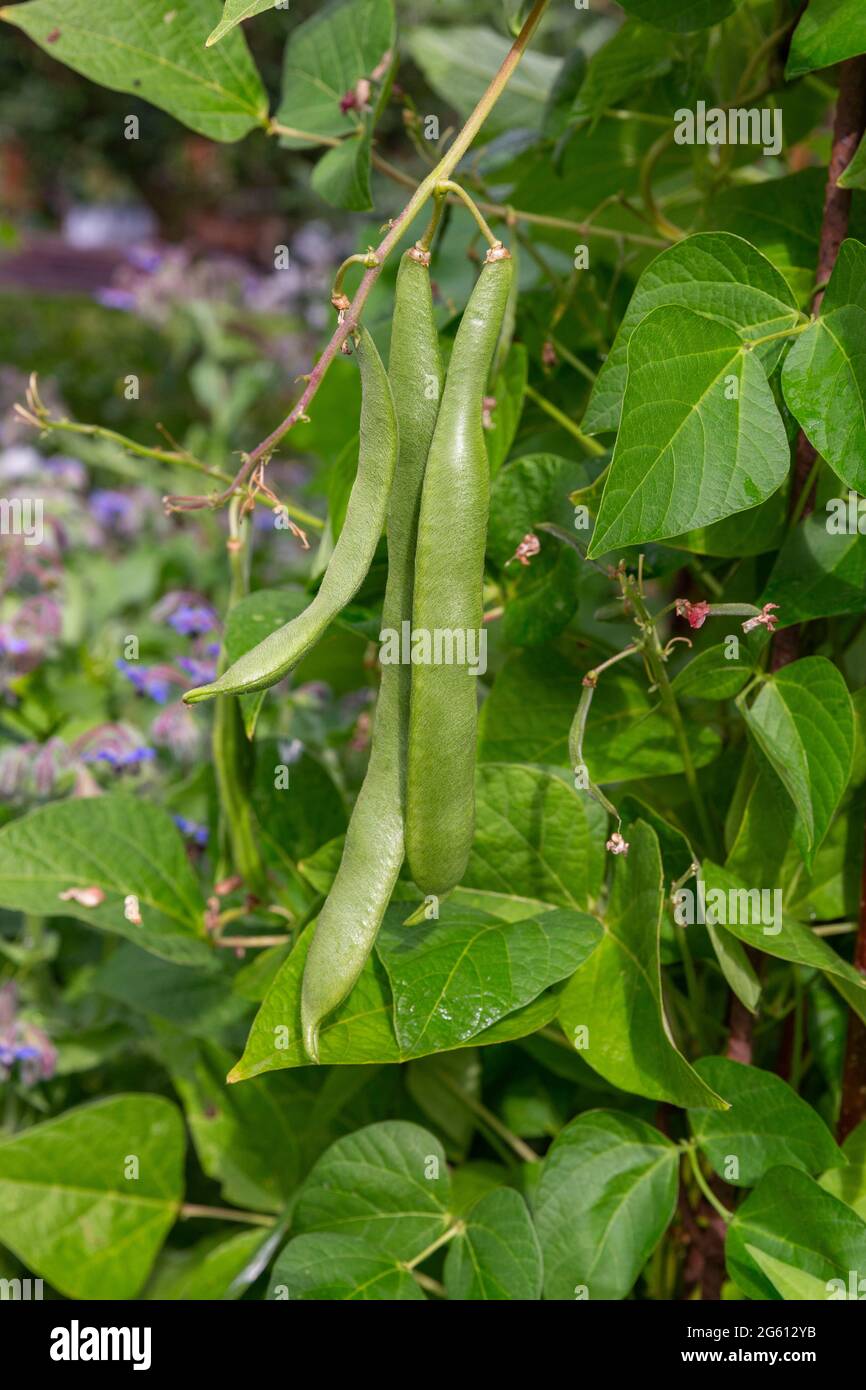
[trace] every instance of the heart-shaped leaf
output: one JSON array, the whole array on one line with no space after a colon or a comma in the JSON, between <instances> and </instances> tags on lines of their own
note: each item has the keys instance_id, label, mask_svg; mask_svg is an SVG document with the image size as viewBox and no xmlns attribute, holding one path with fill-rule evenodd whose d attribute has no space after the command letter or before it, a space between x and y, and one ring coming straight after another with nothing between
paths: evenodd
<instances>
[{"instance_id":1,"label":"heart-shaped leaf","mask_svg":"<svg viewBox=\"0 0 866 1390\"><path fill-rule=\"evenodd\" d=\"M344 0L323 7L292 31L284 54L282 96L275 120L282 125L309 133L307 137L284 136L282 142L293 149L316 144L318 136L351 136L360 124L354 105L341 110L341 102L355 92L359 80L371 78L394 45L395 33L393 0Z\"/></svg>"},{"instance_id":2,"label":"heart-shaped leaf","mask_svg":"<svg viewBox=\"0 0 866 1390\"><path fill-rule=\"evenodd\" d=\"M701 1079L674 1045L663 1007L659 947L663 889L662 865L657 837L648 825L639 821L629 828L630 846L627 856L616 862L610 899L604 918L605 938L563 990L558 1016L563 1029L589 1066L614 1084L633 1093L687 1107L726 1109L726 1101Z\"/></svg>"},{"instance_id":3,"label":"heart-shaped leaf","mask_svg":"<svg viewBox=\"0 0 866 1390\"><path fill-rule=\"evenodd\" d=\"M628 344L636 327L653 310L663 305L682 305L731 328L744 343L793 327L800 317L796 301L786 280L768 259L745 239L727 232L709 232L690 235L659 254L643 272L592 391L582 426L591 435L618 429L628 373ZM768 372L772 370L784 345L778 341L756 349Z\"/></svg>"},{"instance_id":4,"label":"heart-shaped leaf","mask_svg":"<svg viewBox=\"0 0 866 1390\"><path fill-rule=\"evenodd\" d=\"M544 1292L547 1300L574 1300L582 1286L591 1300L625 1298L674 1214L677 1193L679 1156L676 1147L656 1129L629 1115L599 1110L580 1115L561 1131L548 1152L534 1198L534 1216L544 1259Z\"/></svg>"},{"instance_id":5,"label":"heart-shaped leaf","mask_svg":"<svg viewBox=\"0 0 866 1390\"><path fill-rule=\"evenodd\" d=\"M334 1142L313 1167L294 1208L293 1229L302 1235L325 1230L366 1240L378 1252L399 1260L412 1260L444 1233L449 1224L450 1179L445 1153L438 1139L420 1126L402 1121L387 1121L362 1128Z\"/></svg>"},{"instance_id":6,"label":"heart-shaped leaf","mask_svg":"<svg viewBox=\"0 0 866 1390\"><path fill-rule=\"evenodd\" d=\"M729 17L742 4L744 0L621 0L622 8L627 12L649 23L674 32L690 33L710 27Z\"/></svg>"},{"instance_id":7,"label":"heart-shaped leaf","mask_svg":"<svg viewBox=\"0 0 866 1390\"><path fill-rule=\"evenodd\" d=\"M635 329L628 343L628 373L620 429L588 555L604 555L620 547L673 537L754 507L770 496L785 481L791 461L787 435L762 365L732 328L684 307L664 305L650 312Z\"/></svg>"},{"instance_id":8,"label":"heart-shaped leaf","mask_svg":"<svg viewBox=\"0 0 866 1390\"><path fill-rule=\"evenodd\" d=\"M851 1207L866 1222L866 1121L862 1121L850 1134L842 1145L842 1152L847 1162L844 1166L834 1166L821 1176L819 1185Z\"/></svg>"},{"instance_id":9,"label":"heart-shaped leaf","mask_svg":"<svg viewBox=\"0 0 866 1390\"><path fill-rule=\"evenodd\" d=\"M834 510L828 503L827 514L813 513L791 532L778 555L760 603L775 602L778 606L778 623L783 627L819 618L866 611L866 523L858 511L858 499L849 494L849 498L834 500ZM853 519L850 515L851 503L853 497ZM857 529L862 519L863 532Z\"/></svg>"},{"instance_id":10,"label":"heart-shaped leaf","mask_svg":"<svg viewBox=\"0 0 866 1390\"><path fill-rule=\"evenodd\" d=\"M59 1291L72 1299L129 1299L138 1293L177 1214L183 1191L184 1132L178 1109L160 1096L123 1094L70 1110L58 1118L33 1126L0 1143L0 1240Z\"/></svg>"}]
</instances>

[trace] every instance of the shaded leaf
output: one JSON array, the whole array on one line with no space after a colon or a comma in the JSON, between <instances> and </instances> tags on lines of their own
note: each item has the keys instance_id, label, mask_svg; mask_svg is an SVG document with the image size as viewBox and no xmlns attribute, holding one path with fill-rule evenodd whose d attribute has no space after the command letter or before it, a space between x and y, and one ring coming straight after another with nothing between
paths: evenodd
<instances>
[{"instance_id":1,"label":"shaded leaf","mask_svg":"<svg viewBox=\"0 0 866 1390\"><path fill-rule=\"evenodd\" d=\"M794 32L786 68L786 77L792 78L817 69L831 66L848 58L866 52L866 14L859 0L810 0Z\"/></svg>"},{"instance_id":2,"label":"shaded leaf","mask_svg":"<svg viewBox=\"0 0 866 1390\"><path fill-rule=\"evenodd\" d=\"M726 1102L699 1077L674 1044L663 1008L659 948L663 887L662 865L657 838L650 827L639 820L630 829L630 853L615 864L610 899L604 920L605 938L563 990L558 1016L561 1025L590 1067L615 1085L633 1093L687 1107L726 1109Z\"/></svg>"},{"instance_id":3,"label":"shaded leaf","mask_svg":"<svg viewBox=\"0 0 866 1390\"><path fill-rule=\"evenodd\" d=\"M446 29L434 29L422 25L414 28L409 37L409 51L432 88L465 118L470 114L509 52L511 43L487 27L466 27L451 25ZM522 127L535 128L540 124L548 97L556 76L558 64L555 59L531 50L524 54L520 64L484 126L487 131L511 130Z\"/></svg>"},{"instance_id":4,"label":"shaded leaf","mask_svg":"<svg viewBox=\"0 0 866 1390\"><path fill-rule=\"evenodd\" d=\"M735 12L744 0L620 0L623 9L628 13L666 30L689 33L718 24Z\"/></svg>"},{"instance_id":5,"label":"shaded leaf","mask_svg":"<svg viewBox=\"0 0 866 1390\"><path fill-rule=\"evenodd\" d=\"M860 519L854 502L854 530L837 534L831 527L848 523L849 500L841 498L842 513L828 504L827 513L815 513L809 516L790 533L777 557L760 603L773 602L779 604L778 623L783 627L819 618L866 611L866 532L860 534L856 524Z\"/></svg>"}]
</instances>

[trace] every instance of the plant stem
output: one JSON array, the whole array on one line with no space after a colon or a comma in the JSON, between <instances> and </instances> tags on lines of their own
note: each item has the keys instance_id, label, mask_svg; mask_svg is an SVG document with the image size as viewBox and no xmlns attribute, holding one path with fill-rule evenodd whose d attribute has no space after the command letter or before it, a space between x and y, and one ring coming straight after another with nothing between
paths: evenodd
<instances>
[{"instance_id":1,"label":"plant stem","mask_svg":"<svg viewBox=\"0 0 866 1390\"><path fill-rule=\"evenodd\" d=\"M730 1222L733 1213L724 1206L712 1190L702 1172L696 1150L695 1145L691 1143L684 1146L696 1182L702 1194L717 1213L726 1223Z\"/></svg>"},{"instance_id":2,"label":"plant stem","mask_svg":"<svg viewBox=\"0 0 866 1390\"><path fill-rule=\"evenodd\" d=\"M247 456L230 486L223 492L210 497L170 498L167 502L176 510L193 510L223 506L238 488L242 486L262 460L271 456L285 436L306 412L331 364L357 326L361 313L386 261L439 183L448 179L474 140L516 69L550 1L535 0L532 9L506 57L462 129L437 165L417 186L402 212L392 221L384 238L375 250L377 264L366 271L352 301L311 373L300 398L285 419Z\"/></svg>"},{"instance_id":3,"label":"plant stem","mask_svg":"<svg viewBox=\"0 0 866 1390\"><path fill-rule=\"evenodd\" d=\"M470 212L479 229L491 247L496 247L502 244L492 231L475 202L462 186L452 180L443 180L436 186L436 195L453 193Z\"/></svg>"},{"instance_id":4,"label":"plant stem","mask_svg":"<svg viewBox=\"0 0 866 1390\"><path fill-rule=\"evenodd\" d=\"M523 1162L539 1162L539 1155L519 1137L513 1134L495 1114L451 1079L446 1073L442 1071L440 1079L447 1089L486 1124L491 1130L503 1140Z\"/></svg>"},{"instance_id":5,"label":"plant stem","mask_svg":"<svg viewBox=\"0 0 866 1390\"><path fill-rule=\"evenodd\" d=\"M403 1262L403 1268L411 1272L419 1265L426 1261L430 1256L464 1230L463 1222L457 1222L411 1260Z\"/></svg>"},{"instance_id":6,"label":"plant stem","mask_svg":"<svg viewBox=\"0 0 866 1390\"><path fill-rule=\"evenodd\" d=\"M715 846L715 835L710 821L697 775L680 709L668 676L660 640L656 629L655 620L649 612L639 587L632 579L626 582L625 590L648 637L644 650L653 679L658 689L662 704L674 730L683 763L685 777L705 842L705 848L712 852Z\"/></svg>"},{"instance_id":7,"label":"plant stem","mask_svg":"<svg viewBox=\"0 0 866 1390\"><path fill-rule=\"evenodd\" d=\"M267 1214L188 1203L183 1203L179 1210L178 1215L181 1220L200 1218L236 1222L267 1227L274 1226L276 1218Z\"/></svg>"},{"instance_id":8,"label":"plant stem","mask_svg":"<svg viewBox=\"0 0 866 1390\"><path fill-rule=\"evenodd\" d=\"M533 387L526 385L526 395L536 403L544 412L578 441L587 453L594 456L602 456L606 451L603 446L591 437L584 434L580 427L553 404L542 397Z\"/></svg>"}]
</instances>

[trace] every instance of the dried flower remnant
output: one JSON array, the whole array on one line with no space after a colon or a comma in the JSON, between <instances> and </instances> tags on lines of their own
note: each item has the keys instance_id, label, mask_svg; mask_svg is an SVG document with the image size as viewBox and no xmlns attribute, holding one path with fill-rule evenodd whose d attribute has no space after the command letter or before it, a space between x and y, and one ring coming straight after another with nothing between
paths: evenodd
<instances>
[{"instance_id":1,"label":"dried flower remnant","mask_svg":"<svg viewBox=\"0 0 866 1390\"><path fill-rule=\"evenodd\" d=\"M72 887L59 893L58 898L62 901L73 901L82 906L90 908L98 906L105 900L105 892L97 886L89 886L84 888Z\"/></svg>"},{"instance_id":2,"label":"dried flower remnant","mask_svg":"<svg viewBox=\"0 0 866 1390\"><path fill-rule=\"evenodd\" d=\"M124 918L133 925L140 926L142 923L142 919L138 897L133 894L128 894L124 900Z\"/></svg>"},{"instance_id":3,"label":"dried flower remnant","mask_svg":"<svg viewBox=\"0 0 866 1390\"><path fill-rule=\"evenodd\" d=\"M540 540L532 533L527 533L517 547L515 553L506 563L510 565L516 561L525 567L529 566L531 558L540 552Z\"/></svg>"},{"instance_id":4,"label":"dried flower remnant","mask_svg":"<svg viewBox=\"0 0 866 1390\"><path fill-rule=\"evenodd\" d=\"M775 629L778 619L775 613L770 610L779 609L779 604L770 602L764 605L761 613L747 619L742 625L743 632L747 633L763 625L771 634Z\"/></svg>"},{"instance_id":5,"label":"dried flower remnant","mask_svg":"<svg viewBox=\"0 0 866 1390\"><path fill-rule=\"evenodd\" d=\"M484 396L482 402L482 420L483 428L489 431L495 429L495 423L493 418L493 414L497 405L497 398L493 396Z\"/></svg>"},{"instance_id":6,"label":"dried flower remnant","mask_svg":"<svg viewBox=\"0 0 866 1390\"><path fill-rule=\"evenodd\" d=\"M612 833L611 837L607 840L605 848L609 852L614 855L618 855L627 856L630 847L629 842L625 841L622 835L618 831Z\"/></svg>"}]
</instances>

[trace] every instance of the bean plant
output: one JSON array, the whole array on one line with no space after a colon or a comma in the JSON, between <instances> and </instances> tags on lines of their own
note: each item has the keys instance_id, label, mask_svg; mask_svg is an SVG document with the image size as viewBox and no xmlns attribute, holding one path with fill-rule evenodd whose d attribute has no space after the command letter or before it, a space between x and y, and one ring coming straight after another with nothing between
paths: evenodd
<instances>
[{"instance_id":1,"label":"bean plant","mask_svg":"<svg viewBox=\"0 0 866 1390\"><path fill-rule=\"evenodd\" d=\"M471 1300L825 1300L866 1298L866 59L863 0L506 0L461 7L394 0L28 0L3 7L4 38L44 80L104 90L102 116L128 144L180 134L200 160L233 160L256 208L255 170L274 157L287 193L263 285L301 284L309 312L246 306L224 269L216 296L161 246L135 243L97 299L77 302L85 332L51 349L36 298L10 301L16 398L7 421L25 471L3 473L0 808L0 1274L68 1299ZM302 248L311 227L331 227L331 261L318 281Z\"/></svg>"}]
</instances>

